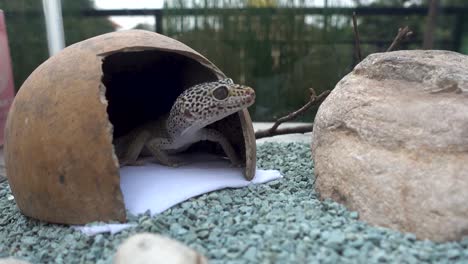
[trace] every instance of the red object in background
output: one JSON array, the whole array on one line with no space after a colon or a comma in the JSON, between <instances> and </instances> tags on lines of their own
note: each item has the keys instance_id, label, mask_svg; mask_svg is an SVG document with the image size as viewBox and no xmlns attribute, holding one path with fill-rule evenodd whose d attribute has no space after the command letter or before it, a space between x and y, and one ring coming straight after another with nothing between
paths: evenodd
<instances>
[{"instance_id":1,"label":"red object in background","mask_svg":"<svg viewBox=\"0 0 468 264\"><path fill-rule=\"evenodd\" d=\"M14 97L14 87L10 53L9 50L8 41L5 23L3 11L0 9L0 146L3 146L4 138L4 129L8 112L9 109Z\"/></svg>"}]
</instances>

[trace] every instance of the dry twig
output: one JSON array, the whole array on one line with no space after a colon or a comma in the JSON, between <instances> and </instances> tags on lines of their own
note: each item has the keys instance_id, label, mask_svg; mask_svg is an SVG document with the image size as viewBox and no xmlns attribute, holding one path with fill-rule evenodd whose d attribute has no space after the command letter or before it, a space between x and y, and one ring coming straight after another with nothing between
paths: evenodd
<instances>
[{"instance_id":1,"label":"dry twig","mask_svg":"<svg viewBox=\"0 0 468 264\"><path fill-rule=\"evenodd\" d=\"M356 13L354 11L352 16L353 26L353 30L355 38L355 51L358 61L358 62L362 61L362 56L360 44L360 37L357 25Z\"/></svg>"},{"instance_id":2,"label":"dry twig","mask_svg":"<svg viewBox=\"0 0 468 264\"><path fill-rule=\"evenodd\" d=\"M315 90L312 88L310 88L310 100L303 106L299 109L287 115L276 120L275 124L269 129L256 131L255 135L256 139L267 137L271 137L273 136L286 134L297 133L306 133L312 131L312 125L307 125L281 129L277 129L282 123L296 119L299 116L303 114L314 105L318 104L326 98L330 92L328 89L317 96Z\"/></svg>"},{"instance_id":3,"label":"dry twig","mask_svg":"<svg viewBox=\"0 0 468 264\"><path fill-rule=\"evenodd\" d=\"M280 135L298 133L304 133L311 132L313 128L313 124L279 129L278 128L282 123L293 120L304 113L315 104L318 104L326 98L330 92L328 89L317 96L315 90L312 88L310 88L310 100L303 106L299 109L287 115L276 120L274 124L271 128L257 131L255 134L256 139ZM387 50L387 52L391 51L399 45L403 41L409 38L413 33L406 25L404 28L399 28L398 34L396 36L390 46ZM355 52L359 62L362 60L362 56L360 44L360 39L359 32L357 27L356 14L357 13L353 12L353 29L355 37Z\"/></svg>"},{"instance_id":4,"label":"dry twig","mask_svg":"<svg viewBox=\"0 0 468 264\"><path fill-rule=\"evenodd\" d=\"M413 33L409 28L410 27L406 26L403 28L399 28L398 32L396 36L391 44L387 50L387 52L393 51L396 47L400 45L401 42L409 38Z\"/></svg>"}]
</instances>

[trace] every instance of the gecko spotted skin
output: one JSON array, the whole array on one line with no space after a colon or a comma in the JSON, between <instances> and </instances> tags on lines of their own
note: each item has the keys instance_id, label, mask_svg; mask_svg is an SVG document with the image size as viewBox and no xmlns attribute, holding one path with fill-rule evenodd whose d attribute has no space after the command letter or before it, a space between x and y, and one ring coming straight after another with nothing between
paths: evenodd
<instances>
[{"instance_id":1,"label":"gecko spotted skin","mask_svg":"<svg viewBox=\"0 0 468 264\"><path fill-rule=\"evenodd\" d=\"M137 160L141 153L148 151L160 164L168 166L179 166L178 161L173 159L168 155L186 150L191 144L205 140L219 143L233 165L238 166L241 162L232 145L222 133L214 129L205 128L210 124L252 105L255 100L255 93L252 88L234 83L230 78L222 80L198 84L187 89L178 96L169 113L155 121L151 121L133 130L125 136L116 139L114 143L120 166L140 164Z\"/></svg>"}]
</instances>

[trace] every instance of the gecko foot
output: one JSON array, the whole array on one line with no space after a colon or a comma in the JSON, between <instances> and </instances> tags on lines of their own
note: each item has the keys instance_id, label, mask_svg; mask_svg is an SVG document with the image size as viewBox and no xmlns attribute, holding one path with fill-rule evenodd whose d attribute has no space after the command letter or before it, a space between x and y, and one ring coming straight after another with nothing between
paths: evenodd
<instances>
[{"instance_id":1,"label":"gecko foot","mask_svg":"<svg viewBox=\"0 0 468 264\"><path fill-rule=\"evenodd\" d=\"M173 158L171 158L164 161L155 161L155 162L165 166L177 168L177 167L181 167L188 164L188 162L181 159Z\"/></svg>"},{"instance_id":2,"label":"gecko foot","mask_svg":"<svg viewBox=\"0 0 468 264\"><path fill-rule=\"evenodd\" d=\"M236 158L237 159L230 160L230 165L231 167L235 167L238 168L243 167L244 164L239 160Z\"/></svg>"},{"instance_id":3,"label":"gecko foot","mask_svg":"<svg viewBox=\"0 0 468 264\"><path fill-rule=\"evenodd\" d=\"M235 168L239 168L243 167L243 164L239 162L240 163L233 163L231 162L230 166Z\"/></svg>"},{"instance_id":4,"label":"gecko foot","mask_svg":"<svg viewBox=\"0 0 468 264\"><path fill-rule=\"evenodd\" d=\"M124 160L119 161L119 164L120 168L126 166L142 166L146 164L146 161L144 160L137 160L132 162L124 159Z\"/></svg>"}]
</instances>

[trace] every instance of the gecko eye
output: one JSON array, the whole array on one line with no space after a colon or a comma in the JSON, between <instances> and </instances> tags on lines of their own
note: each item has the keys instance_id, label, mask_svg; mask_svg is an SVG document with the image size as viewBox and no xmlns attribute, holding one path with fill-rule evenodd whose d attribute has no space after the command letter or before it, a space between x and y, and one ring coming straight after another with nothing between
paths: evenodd
<instances>
[{"instance_id":1,"label":"gecko eye","mask_svg":"<svg viewBox=\"0 0 468 264\"><path fill-rule=\"evenodd\" d=\"M223 80L225 83L230 84L234 84L232 79L228 78L227 78Z\"/></svg>"},{"instance_id":2,"label":"gecko eye","mask_svg":"<svg viewBox=\"0 0 468 264\"><path fill-rule=\"evenodd\" d=\"M223 100L227 98L229 94L228 88L225 86L220 86L215 89L214 89L212 93L215 98L215 99L219 100Z\"/></svg>"}]
</instances>

